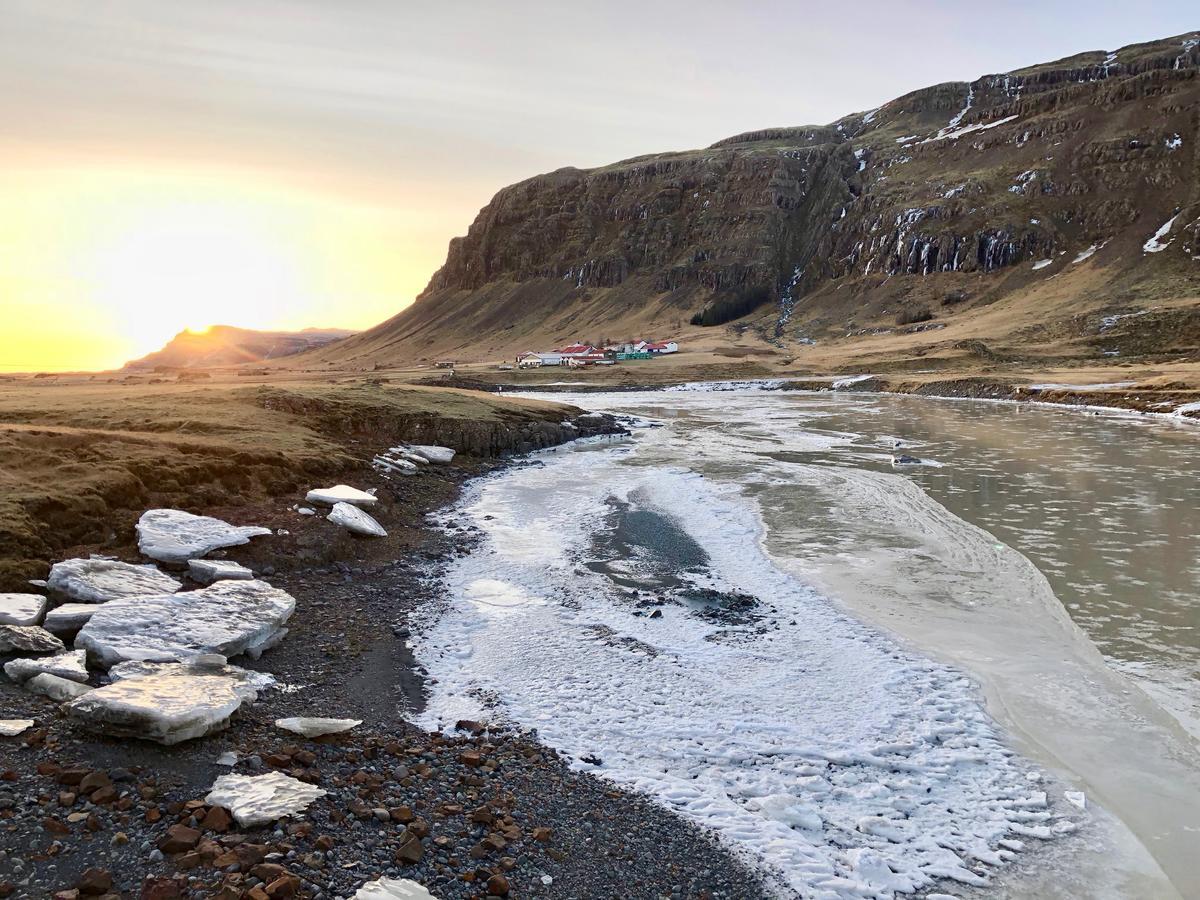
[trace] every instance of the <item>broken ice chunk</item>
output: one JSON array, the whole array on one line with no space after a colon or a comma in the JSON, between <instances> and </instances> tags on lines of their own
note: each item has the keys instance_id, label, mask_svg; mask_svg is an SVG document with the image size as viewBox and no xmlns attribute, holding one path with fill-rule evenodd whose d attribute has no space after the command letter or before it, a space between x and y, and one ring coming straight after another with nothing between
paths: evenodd
<instances>
[{"instance_id":1,"label":"broken ice chunk","mask_svg":"<svg viewBox=\"0 0 1200 900\"><path fill-rule=\"evenodd\" d=\"M48 611L43 622L43 626L46 630L56 633L67 633L79 630L103 604L79 603L67 603Z\"/></svg>"},{"instance_id":2,"label":"broken ice chunk","mask_svg":"<svg viewBox=\"0 0 1200 900\"><path fill-rule=\"evenodd\" d=\"M350 900L436 900L432 894L424 887L418 883L407 879L395 879L383 877L363 884ZM543 883L548 884L553 882L546 882L544 875Z\"/></svg>"},{"instance_id":3,"label":"broken ice chunk","mask_svg":"<svg viewBox=\"0 0 1200 900\"><path fill-rule=\"evenodd\" d=\"M40 626L0 625L0 654L18 652L41 653L49 653L61 651L65 648L61 640Z\"/></svg>"},{"instance_id":4,"label":"broken ice chunk","mask_svg":"<svg viewBox=\"0 0 1200 900\"><path fill-rule=\"evenodd\" d=\"M82 683L87 681L89 676L86 666L86 654L84 650L75 650L58 654L50 657L14 659L4 664L4 673L15 682L24 682L41 673L47 673L63 678Z\"/></svg>"},{"instance_id":5,"label":"broken ice chunk","mask_svg":"<svg viewBox=\"0 0 1200 900\"><path fill-rule=\"evenodd\" d=\"M1064 791L1064 798L1073 805L1081 809L1086 809L1086 798L1084 792L1068 791Z\"/></svg>"},{"instance_id":6,"label":"broken ice chunk","mask_svg":"<svg viewBox=\"0 0 1200 900\"><path fill-rule=\"evenodd\" d=\"M343 502L337 502L333 507L327 518L332 522L345 528L352 533L364 536L377 537L387 537L387 532L372 516L360 509L350 504Z\"/></svg>"},{"instance_id":7,"label":"broken ice chunk","mask_svg":"<svg viewBox=\"0 0 1200 900\"><path fill-rule=\"evenodd\" d=\"M0 719L0 736L9 737L18 735L34 725L34 720L16 719Z\"/></svg>"},{"instance_id":8,"label":"broken ice chunk","mask_svg":"<svg viewBox=\"0 0 1200 900\"><path fill-rule=\"evenodd\" d=\"M254 574L252 570L236 562L228 560L216 560L194 559L188 562L189 574L193 579L203 584L209 584L221 580L250 580L254 578Z\"/></svg>"},{"instance_id":9,"label":"broken ice chunk","mask_svg":"<svg viewBox=\"0 0 1200 900\"><path fill-rule=\"evenodd\" d=\"M78 634L75 645L86 649L106 667L125 660L167 661L188 659L205 654L219 654L228 658L243 653L255 657L280 641L287 631L283 626L293 613L296 602L290 595L262 581L221 581L200 590L164 596L131 598L113 601L101 607Z\"/></svg>"},{"instance_id":10,"label":"broken ice chunk","mask_svg":"<svg viewBox=\"0 0 1200 900\"><path fill-rule=\"evenodd\" d=\"M253 537L270 534L270 529L257 526L235 526L216 518L195 515L175 509L154 509L143 513L137 525L139 549L145 556L165 562L182 564L193 558L203 557L214 549L245 544Z\"/></svg>"},{"instance_id":11,"label":"broken ice chunk","mask_svg":"<svg viewBox=\"0 0 1200 900\"><path fill-rule=\"evenodd\" d=\"M139 738L167 745L202 736L228 727L230 717L241 705L244 699L233 679L221 676L164 674L145 677L124 679L92 691L67 705L66 710L69 716L89 728L109 735Z\"/></svg>"},{"instance_id":12,"label":"broken ice chunk","mask_svg":"<svg viewBox=\"0 0 1200 900\"><path fill-rule=\"evenodd\" d=\"M220 776L205 799L206 804L226 807L242 827L266 824L285 816L302 811L317 799L325 795L327 791L277 772L272 772L261 776L247 776L232 774Z\"/></svg>"},{"instance_id":13,"label":"broken ice chunk","mask_svg":"<svg viewBox=\"0 0 1200 900\"><path fill-rule=\"evenodd\" d=\"M51 568L47 583L49 588L62 593L74 600L85 603L101 603L120 598L139 595L172 593L181 589L183 584L151 565L137 565L99 557L85 559L77 558L55 563Z\"/></svg>"},{"instance_id":14,"label":"broken ice chunk","mask_svg":"<svg viewBox=\"0 0 1200 900\"><path fill-rule=\"evenodd\" d=\"M232 767L236 765L238 760L238 757L236 753L232 751L227 751L217 757L213 762L217 765Z\"/></svg>"},{"instance_id":15,"label":"broken ice chunk","mask_svg":"<svg viewBox=\"0 0 1200 900\"><path fill-rule=\"evenodd\" d=\"M375 505L378 501L374 495L357 489L347 485L340 484L329 488L310 490L305 497L308 502L331 506L339 502L343 502L360 507L370 507Z\"/></svg>"},{"instance_id":16,"label":"broken ice chunk","mask_svg":"<svg viewBox=\"0 0 1200 900\"><path fill-rule=\"evenodd\" d=\"M420 457L430 463L448 463L452 461L455 455L455 451L450 448L432 445L412 445L405 448L412 454Z\"/></svg>"},{"instance_id":17,"label":"broken ice chunk","mask_svg":"<svg viewBox=\"0 0 1200 900\"><path fill-rule=\"evenodd\" d=\"M32 626L40 623L45 612L47 604L46 598L38 594L16 593L0 593L0 624L23 626Z\"/></svg>"},{"instance_id":18,"label":"broken ice chunk","mask_svg":"<svg viewBox=\"0 0 1200 900\"><path fill-rule=\"evenodd\" d=\"M293 717L276 719L275 725L282 729L308 737L316 737L324 735L344 732L362 724L361 720L314 717Z\"/></svg>"},{"instance_id":19,"label":"broken ice chunk","mask_svg":"<svg viewBox=\"0 0 1200 900\"><path fill-rule=\"evenodd\" d=\"M275 684L275 677L269 673L254 671L228 664L225 658L217 654L209 654L196 657L183 662L152 662L132 660L116 664L109 671L109 677L114 681L160 675L198 675L219 676L229 678L233 684L233 689L248 701L255 701L261 693Z\"/></svg>"},{"instance_id":20,"label":"broken ice chunk","mask_svg":"<svg viewBox=\"0 0 1200 900\"><path fill-rule=\"evenodd\" d=\"M58 702L63 702L75 699L93 690L91 686L48 673L42 673L35 676L24 683L24 688L32 693L43 695Z\"/></svg>"}]
</instances>

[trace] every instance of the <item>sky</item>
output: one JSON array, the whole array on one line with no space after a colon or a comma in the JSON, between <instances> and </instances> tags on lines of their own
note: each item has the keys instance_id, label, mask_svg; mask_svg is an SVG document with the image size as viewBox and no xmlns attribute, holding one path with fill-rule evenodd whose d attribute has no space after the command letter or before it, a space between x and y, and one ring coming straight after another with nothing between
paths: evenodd
<instances>
[{"instance_id":1,"label":"sky","mask_svg":"<svg viewBox=\"0 0 1200 900\"><path fill-rule=\"evenodd\" d=\"M860 0L851 7L821 2L492 2L351 0L0 0L0 371L106 369L155 349L180 330L222 323L257 328L370 327L409 305L441 263L450 237L460 235L499 187L566 165L589 167L645 153L696 147L750 129L831 121L921 87L1195 30L1200 22L1192 2L1009 2L991 12L963 3Z\"/></svg>"}]
</instances>

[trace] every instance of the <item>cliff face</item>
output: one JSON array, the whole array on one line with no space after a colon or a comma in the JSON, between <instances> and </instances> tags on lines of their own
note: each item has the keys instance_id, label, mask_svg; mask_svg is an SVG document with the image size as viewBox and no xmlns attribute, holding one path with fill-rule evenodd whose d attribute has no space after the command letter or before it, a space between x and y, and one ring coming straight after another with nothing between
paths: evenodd
<instances>
[{"instance_id":1,"label":"cliff face","mask_svg":"<svg viewBox=\"0 0 1200 900\"><path fill-rule=\"evenodd\" d=\"M342 359L366 359L470 347L485 350L584 329L683 328L689 316L713 301L758 288L774 302L754 319L774 341L803 338L894 311L904 298L923 300L958 291L990 299L1028 288L1034 273L1056 274L1078 255L1110 270L1107 281L1125 291L1200 294L1200 155L1200 32L1108 52L1099 51L976 81L935 85L826 126L767 129L728 138L702 150L641 157L593 170L562 169L503 189L479 214L466 236L452 240L447 259L416 303L392 320L335 348ZM856 305L828 298L843 287L860 300ZM1146 243L1170 219L1161 250Z\"/></svg>"}]
</instances>

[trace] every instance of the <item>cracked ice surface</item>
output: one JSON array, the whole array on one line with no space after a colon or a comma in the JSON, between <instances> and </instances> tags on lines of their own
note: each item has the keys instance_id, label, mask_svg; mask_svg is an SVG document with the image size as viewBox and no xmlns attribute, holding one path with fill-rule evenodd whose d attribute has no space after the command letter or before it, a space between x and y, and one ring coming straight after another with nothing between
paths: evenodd
<instances>
[{"instance_id":1,"label":"cracked ice surface","mask_svg":"<svg viewBox=\"0 0 1200 900\"><path fill-rule=\"evenodd\" d=\"M315 800L326 795L326 791L278 772L272 772L262 776L225 775L218 778L205 799L205 803L226 807L242 827L266 824L285 816L303 811Z\"/></svg>"},{"instance_id":2,"label":"cracked ice surface","mask_svg":"<svg viewBox=\"0 0 1200 900\"><path fill-rule=\"evenodd\" d=\"M372 537L387 537L387 532L372 516L357 507L345 502L337 502L327 517L329 521L342 527L354 534Z\"/></svg>"},{"instance_id":3,"label":"cracked ice surface","mask_svg":"<svg viewBox=\"0 0 1200 900\"><path fill-rule=\"evenodd\" d=\"M144 739L167 745L203 736L228 727L230 716L243 704L244 698L233 679L215 675L188 675L164 674L120 680L91 691L66 706L67 714L89 728L106 734Z\"/></svg>"},{"instance_id":4,"label":"cracked ice surface","mask_svg":"<svg viewBox=\"0 0 1200 900\"><path fill-rule=\"evenodd\" d=\"M14 681L23 682L41 673L47 673L78 682L86 682L89 676L86 666L86 654L83 649L61 653L50 657L14 659L4 664L4 673Z\"/></svg>"},{"instance_id":5,"label":"cracked ice surface","mask_svg":"<svg viewBox=\"0 0 1200 900\"><path fill-rule=\"evenodd\" d=\"M246 544L253 537L270 534L270 529L258 526L235 526L216 518L195 515L175 509L155 509L144 512L137 525L139 549L145 556L165 562L182 564L193 558L202 557L215 549Z\"/></svg>"},{"instance_id":6,"label":"cracked ice surface","mask_svg":"<svg viewBox=\"0 0 1200 900\"><path fill-rule=\"evenodd\" d=\"M506 720L537 729L541 740L616 783L648 795L759 858L783 889L808 898L889 898L949 879L976 886L987 882L987 868L1006 858L1000 842L1018 833L1051 838L1054 813L1030 803L1029 764L1014 756L985 710L974 686L961 672L908 651L898 641L842 613L836 605L778 567L762 548L763 527L755 504L737 484L721 483L675 467L626 463L616 452L564 453L539 468L509 472L471 487L454 514L466 516L486 537L478 549L451 563L445 577L449 605L440 619L415 642L414 655L430 672L431 697L418 723L428 728L451 727L457 719ZM597 535L616 527L603 517L579 517L579 509L604 509L607 498L658 524L648 531L703 551L704 566L674 564L671 577L726 595L752 597L764 624L713 622L675 604L662 605L660 618L641 617L619 584L587 564L597 559Z\"/></svg>"},{"instance_id":7,"label":"cracked ice surface","mask_svg":"<svg viewBox=\"0 0 1200 900\"><path fill-rule=\"evenodd\" d=\"M107 667L124 660L164 661L189 659L206 654L219 654L227 658L245 653L254 658L280 641L286 633L285 623L294 612L295 602L290 595L262 581L221 581L207 588L171 595L131 598L109 602L98 609L76 637L75 645L86 649Z\"/></svg>"},{"instance_id":8,"label":"cracked ice surface","mask_svg":"<svg viewBox=\"0 0 1200 900\"><path fill-rule=\"evenodd\" d=\"M33 626L39 624L45 612L47 604L46 598L38 594L14 593L0 593L0 624L23 626Z\"/></svg>"},{"instance_id":9,"label":"cracked ice surface","mask_svg":"<svg viewBox=\"0 0 1200 900\"><path fill-rule=\"evenodd\" d=\"M53 564L47 579L47 586L83 603L102 603L119 598L139 595L172 593L181 589L183 584L151 565L136 565L104 558L76 558Z\"/></svg>"}]
</instances>

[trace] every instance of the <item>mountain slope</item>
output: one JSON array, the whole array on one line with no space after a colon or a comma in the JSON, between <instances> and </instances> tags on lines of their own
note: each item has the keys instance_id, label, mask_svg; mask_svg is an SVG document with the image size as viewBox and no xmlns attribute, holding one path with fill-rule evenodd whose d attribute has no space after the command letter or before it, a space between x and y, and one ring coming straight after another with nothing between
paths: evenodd
<instances>
[{"instance_id":1,"label":"mountain slope","mask_svg":"<svg viewBox=\"0 0 1200 900\"><path fill-rule=\"evenodd\" d=\"M125 364L124 369L135 370L162 368L203 368L235 365L288 356L321 347L354 334L349 330L312 328L297 332L260 331L224 325L215 325L203 332L181 331L160 350Z\"/></svg>"},{"instance_id":2,"label":"mountain slope","mask_svg":"<svg viewBox=\"0 0 1200 900\"><path fill-rule=\"evenodd\" d=\"M689 318L714 303L760 293L769 301L743 321L774 344L848 342L862 349L870 336L914 332L927 344L944 325L963 338L996 340L1061 354L1100 355L1114 336L1096 333L1099 313L1139 312L1156 302L1170 305L1163 341L1143 349L1185 353L1200 347L1200 154L1200 32L1108 52L1096 51L967 83L938 84L826 126L769 129L728 138L701 150L640 157L592 170L563 169L505 188L481 211L465 236L452 240L446 262L414 304L389 321L316 354L330 363L386 363L450 353L505 354L575 336L691 333Z\"/></svg>"}]
</instances>

